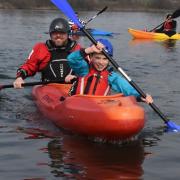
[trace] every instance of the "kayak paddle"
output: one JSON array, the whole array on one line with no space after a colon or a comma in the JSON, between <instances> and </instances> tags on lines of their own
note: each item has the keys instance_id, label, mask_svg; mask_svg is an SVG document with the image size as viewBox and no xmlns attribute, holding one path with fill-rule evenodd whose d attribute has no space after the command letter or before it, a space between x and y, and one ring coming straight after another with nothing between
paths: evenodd
<instances>
[{"instance_id":1,"label":"kayak paddle","mask_svg":"<svg viewBox=\"0 0 180 180\"><path fill-rule=\"evenodd\" d=\"M177 10L173 12L171 19L174 19L180 16L180 9L177 9ZM163 25L163 24L165 21L164 22L160 24L154 28L149 31L150 32L154 31L156 29L162 25Z\"/></svg>"},{"instance_id":2,"label":"kayak paddle","mask_svg":"<svg viewBox=\"0 0 180 180\"><path fill-rule=\"evenodd\" d=\"M105 11L107 11L105 10L109 7L106 6L105 7L92 17L88 20L85 22L84 21L84 25L86 25L94 19L99 15L103 13Z\"/></svg>"},{"instance_id":3,"label":"kayak paddle","mask_svg":"<svg viewBox=\"0 0 180 180\"><path fill-rule=\"evenodd\" d=\"M97 13L92 17L88 19L88 20L84 22L85 21L82 21L84 26L85 26L99 15L103 13L108 7L106 5L104 8ZM79 17L78 16L78 18L79 18Z\"/></svg>"},{"instance_id":4,"label":"kayak paddle","mask_svg":"<svg viewBox=\"0 0 180 180\"><path fill-rule=\"evenodd\" d=\"M68 0L51 0L54 5L60 10L70 19L72 19L72 20L89 39L93 44L97 45L97 42L93 37L85 28L77 18L74 11L70 5L67 1ZM111 63L122 75L138 92L141 96L145 98L146 96L146 95L138 86L123 70L111 56L109 56L107 52L103 49L102 52L105 56L107 58L108 58ZM180 126L172 122L168 119L166 117L159 109L154 103L150 103L151 108L159 115L166 124L168 129L174 131L180 131Z\"/></svg>"},{"instance_id":5,"label":"kayak paddle","mask_svg":"<svg viewBox=\"0 0 180 180\"><path fill-rule=\"evenodd\" d=\"M23 87L25 87L37 85L45 85L51 83L63 83L60 81L47 81L49 82L43 81L38 81L36 82L31 82L22 84ZM14 88L13 84L10 84L6 85L0 85L0 90L8 88Z\"/></svg>"}]
</instances>

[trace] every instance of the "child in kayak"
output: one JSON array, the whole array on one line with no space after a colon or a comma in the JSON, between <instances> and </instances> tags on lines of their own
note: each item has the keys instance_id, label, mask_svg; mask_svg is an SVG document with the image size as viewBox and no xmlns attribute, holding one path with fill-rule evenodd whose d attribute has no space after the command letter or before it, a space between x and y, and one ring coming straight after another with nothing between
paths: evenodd
<instances>
[{"instance_id":1,"label":"child in kayak","mask_svg":"<svg viewBox=\"0 0 180 180\"><path fill-rule=\"evenodd\" d=\"M147 94L146 99L142 98L138 92L118 73L113 71L113 68L109 65L109 61L102 53L102 49L104 48L109 55L113 57L113 48L111 44L108 40L104 39L99 39L97 45L91 45L90 47L76 51L72 53L67 57L69 65L73 70L75 73L74 77L64 79L66 82L70 82L73 78L77 78L77 79L73 84L70 91L70 95L81 94L96 95L100 95L105 96L109 94L111 88L114 92L122 93L126 96L130 96L131 95L135 96L138 100L140 100L144 101L148 103L152 103L153 101L152 97L151 96Z\"/></svg>"}]
</instances>

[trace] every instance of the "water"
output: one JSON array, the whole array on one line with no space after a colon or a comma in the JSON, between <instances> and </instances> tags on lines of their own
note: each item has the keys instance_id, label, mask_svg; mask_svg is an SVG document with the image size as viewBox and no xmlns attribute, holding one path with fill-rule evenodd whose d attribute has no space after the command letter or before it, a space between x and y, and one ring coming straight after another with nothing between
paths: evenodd
<instances>
[{"instance_id":1,"label":"water","mask_svg":"<svg viewBox=\"0 0 180 180\"><path fill-rule=\"evenodd\" d=\"M179 142L179 133L170 133L164 132L164 125L162 120L147 105L143 105L146 111L147 120L145 127L137 139L125 145L111 144L96 142L87 139L83 137L76 136L57 128L49 121L42 116L36 108L31 97L31 88L25 88L21 90L7 89L1 90L0 95L0 169L1 179L12 180L20 180L79 179L166 179L180 179L179 166L179 151L180 147ZM114 50L115 58L119 64L136 83L146 92L152 94L158 107L173 120L176 124L180 124L179 118L180 116L180 86L179 82L180 72L180 63L179 59L180 51L180 41L169 42L153 41L133 41L127 31L129 27L140 29L151 29L162 22L165 13L117 12L106 12L89 24L89 27L94 27L108 31L119 32L120 34L110 39L114 45ZM10 84L13 82L17 68L29 54L33 45L39 41L45 41L49 36L43 32L48 31L48 26L52 19L60 15L59 11L34 11L12 10L0 10L0 22L1 26L0 31L0 84ZM80 12L80 16L85 19L94 15L95 12ZM90 44L86 38L82 38L80 42L85 45ZM38 75L33 78L30 78L26 81L36 81L40 78Z\"/></svg>"}]
</instances>

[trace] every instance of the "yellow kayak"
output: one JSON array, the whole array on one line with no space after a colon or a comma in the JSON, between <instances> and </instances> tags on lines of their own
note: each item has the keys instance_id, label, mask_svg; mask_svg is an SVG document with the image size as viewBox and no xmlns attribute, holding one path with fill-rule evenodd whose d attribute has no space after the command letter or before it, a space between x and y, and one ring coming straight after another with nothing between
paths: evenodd
<instances>
[{"instance_id":1,"label":"yellow kayak","mask_svg":"<svg viewBox=\"0 0 180 180\"><path fill-rule=\"evenodd\" d=\"M160 33L148 32L146 31L133 29L129 28L128 31L133 37L133 38L140 39L153 39L168 40L166 39L180 40L180 34L178 33L171 36L169 36L164 33Z\"/></svg>"}]
</instances>

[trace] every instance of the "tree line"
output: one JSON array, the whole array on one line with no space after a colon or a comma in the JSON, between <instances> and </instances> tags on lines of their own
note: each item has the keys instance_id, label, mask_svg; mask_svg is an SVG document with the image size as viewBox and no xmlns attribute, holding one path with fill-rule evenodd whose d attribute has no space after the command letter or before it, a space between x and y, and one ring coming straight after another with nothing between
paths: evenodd
<instances>
[{"instance_id":1,"label":"tree line","mask_svg":"<svg viewBox=\"0 0 180 180\"><path fill-rule=\"evenodd\" d=\"M70 3L75 9L80 10L96 10L106 5L112 10L126 10L128 9L135 10L162 9L171 9L176 8L179 3L180 5L180 0L69 0ZM56 7L52 4L50 0L0 0L0 8L3 9L56 9Z\"/></svg>"}]
</instances>

